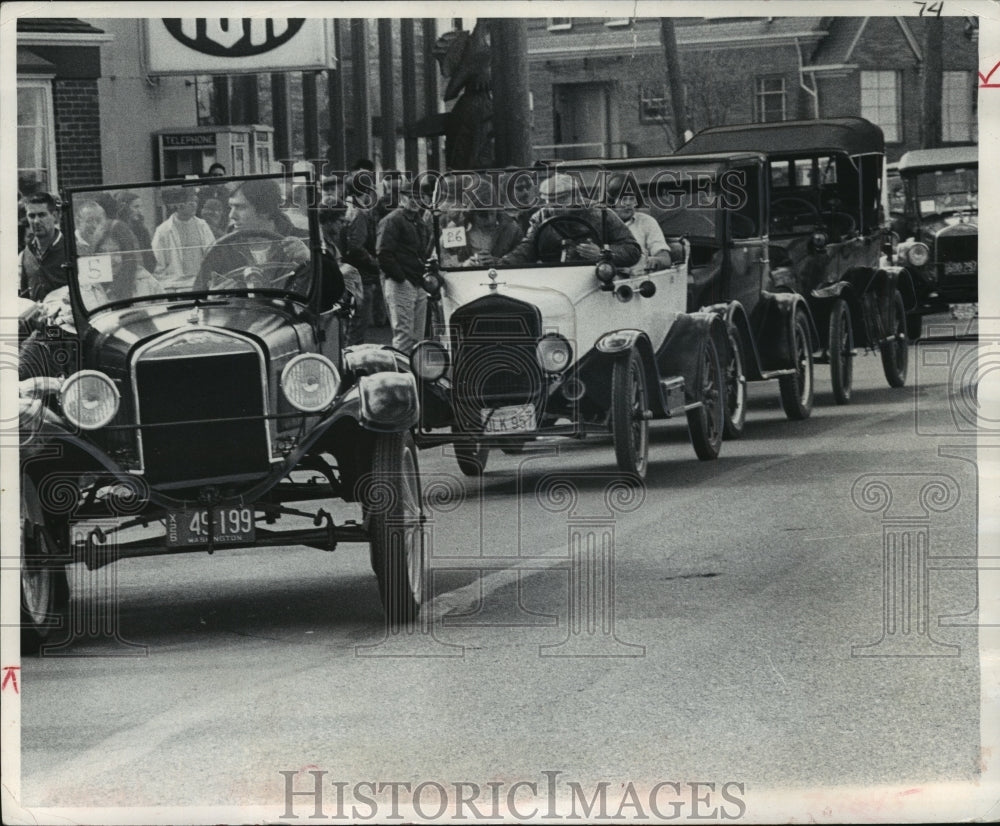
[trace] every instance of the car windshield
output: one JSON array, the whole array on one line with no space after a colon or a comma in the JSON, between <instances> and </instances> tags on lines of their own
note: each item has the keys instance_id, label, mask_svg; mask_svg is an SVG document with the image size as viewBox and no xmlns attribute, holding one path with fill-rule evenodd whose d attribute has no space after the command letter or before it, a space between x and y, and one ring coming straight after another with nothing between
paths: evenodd
<instances>
[{"instance_id":1,"label":"car windshield","mask_svg":"<svg viewBox=\"0 0 1000 826\"><path fill-rule=\"evenodd\" d=\"M439 262L446 269L492 266L547 267L578 264L583 260L575 251L578 245L591 242L599 246L614 243L616 224L630 220L632 213L646 213L658 221L666 238L695 237L715 239L718 192L717 179L711 176L699 178L664 173L651 182L651 170L622 171L597 168L565 168L531 169L449 174L436 182L430 218Z\"/></svg>"},{"instance_id":2,"label":"car windshield","mask_svg":"<svg viewBox=\"0 0 1000 826\"><path fill-rule=\"evenodd\" d=\"M974 168L958 168L921 172L913 176L916 204L920 214L925 216L977 209L978 197L978 169Z\"/></svg>"},{"instance_id":3,"label":"car windshield","mask_svg":"<svg viewBox=\"0 0 1000 826\"><path fill-rule=\"evenodd\" d=\"M65 213L76 253L74 275L85 310L91 313L107 306L143 299L225 293L286 296L305 301L310 294L314 270L308 206L315 201L315 190L307 176L277 176L238 178L185 179L125 187L117 186L73 191Z\"/></svg>"}]
</instances>

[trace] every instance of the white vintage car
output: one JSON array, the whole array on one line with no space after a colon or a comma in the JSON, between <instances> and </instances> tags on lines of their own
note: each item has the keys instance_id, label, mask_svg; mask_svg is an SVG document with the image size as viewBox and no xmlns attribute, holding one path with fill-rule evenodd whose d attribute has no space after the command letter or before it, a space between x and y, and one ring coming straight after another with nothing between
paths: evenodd
<instances>
[{"instance_id":1,"label":"white vintage car","mask_svg":"<svg viewBox=\"0 0 1000 826\"><path fill-rule=\"evenodd\" d=\"M589 433L612 433L618 468L635 479L646 474L649 420L686 415L693 447L699 459L716 459L722 442L725 395L720 356L727 347L727 329L719 315L687 312L687 246L679 239L671 245L671 263L630 273L608 239L624 226L611 210L582 199L575 208L539 212L517 250L502 257L472 252L474 233L457 232L446 208L433 211L437 248L424 279L435 321L434 336L417 344L410 361L420 385L421 418L416 437L421 446L453 442L460 469L469 476L482 473L492 446L516 453L529 441L544 436L582 437ZM598 261L574 260L576 247L593 243L602 249ZM542 260L524 261L527 246ZM465 219L478 208L465 204Z\"/></svg>"}]
</instances>

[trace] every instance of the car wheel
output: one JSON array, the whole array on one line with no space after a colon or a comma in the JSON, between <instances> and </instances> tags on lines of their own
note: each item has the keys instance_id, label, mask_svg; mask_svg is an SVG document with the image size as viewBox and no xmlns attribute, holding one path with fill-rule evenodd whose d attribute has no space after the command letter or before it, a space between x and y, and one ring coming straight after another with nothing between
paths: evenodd
<instances>
[{"instance_id":1,"label":"car wheel","mask_svg":"<svg viewBox=\"0 0 1000 826\"><path fill-rule=\"evenodd\" d=\"M804 420L810 416L813 404L813 356L807 317L803 311L798 310L795 315L792 333L795 372L778 378L782 407L787 417L792 420Z\"/></svg>"},{"instance_id":2,"label":"car wheel","mask_svg":"<svg viewBox=\"0 0 1000 826\"><path fill-rule=\"evenodd\" d=\"M363 491L369 526L373 566L386 619L391 628L413 622L419 612L425 588L425 554L423 528L422 498L415 443L408 432L376 435L372 457L372 481Z\"/></svg>"},{"instance_id":3,"label":"car wheel","mask_svg":"<svg viewBox=\"0 0 1000 826\"><path fill-rule=\"evenodd\" d=\"M711 460L717 458L722 443L726 409L725 388L722 370L717 350L711 338L706 338L702 351L701 363L699 367L698 378L699 383L697 400L701 402L701 406L687 412L687 417L691 441L697 457L702 460Z\"/></svg>"},{"instance_id":4,"label":"car wheel","mask_svg":"<svg viewBox=\"0 0 1000 826\"><path fill-rule=\"evenodd\" d=\"M837 299L830 313L828 347L829 351L831 379L835 402L839 405L847 404L850 400L853 380L853 356L854 342L850 308L845 300Z\"/></svg>"},{"instance_id":5,"label":"car wheel","mask_svg":"<svg viewBox=\"0 0 1000 826\"><path fill-rule=\"evenodd\" d=\"M57 551L48 532L39 517L41 509L36 488L27 476L22 478L21 501L21 605L20 609L22 654L37 653L43 643L50 642L54 634L65 634L68 620L69 589L65 565L56 561Z\"/></svg>"},{"instance_id":6,"label":"car wheel","mask_svg":"<svg viewBox=\"0 0 1000 826\"><path fill-rule=\"evenodd\" d=\"M888 339L880 344L880 348L884 373L889 386L899 388L904 386L908 367L908 346L905 309L902 296L896 289L888 303L885 328Z\"/></svg>"},{"instance_id":7,"label":"car wheel","mask_svg":"<svg viewBox=\"0 0 1000 826\"><path fill-rule=\"evenodd\" d=\"M454 446L457 463L463 474L472 477L481 476L485 470L489 455L489 448L477 443L455 443Z\"/></svg>"},{"instance_id":8,"label":"car wheel","mask_svg":"<svg viewBox=\"0 0 1000 826\"><path fill-rule=\"evenodd\" d=\"M612 369L612 395L611 418L612 432L616 458L619 469L640 479L645 477L648 460L648 445L649 413L645 371L640 354L633 348L628 356L616 359Z\"/></svg>"},{"instance_id":9,"label":"car wheel","mask_svg":"<svg viewBox=\"0 0 1000 826\"><path fill-rule=\"evenodd\" d=\"M724 370L725 390L725 413L723 429L723 436L727 439L737 439L744 433L747 399L747 385L741 341L738 332L731 328L729 332L726 362Z\"/></svg>"}]
</instances>

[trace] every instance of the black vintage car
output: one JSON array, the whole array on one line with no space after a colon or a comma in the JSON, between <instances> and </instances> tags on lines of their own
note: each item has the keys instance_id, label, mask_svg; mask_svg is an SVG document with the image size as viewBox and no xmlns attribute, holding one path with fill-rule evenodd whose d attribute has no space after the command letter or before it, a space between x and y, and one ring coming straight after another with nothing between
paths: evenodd
<instances>
[{"instance_id":1,"label":"black vintage car","mask_svg":"<svg viewBox=\"0 0 1000 826\"><path fill-rule=\"evenodd\" d=\"M911 317L913 338L919 334L921 315L940 311L955 303L974 303L978 301L978 148L973 146L915 150L905 153L897 166L903 181L905 196L899 245L896 250L896 260L913 274L918 302L917 314Z\"/></svg>"},{"instance_id":2,"label":"black vintage car","mask_svg":"<svg viewBox=\"0 0 1000 826\"><path fill-rule=\"evenodd\" d=\"M133 211L115 213L117 187L74 189L68 194L69 285L48 296L43 320L21 347L21 406L22 634L25 645L35 647L64 620L69 598L65 565L78 561L93 569L128 557L297 544L332 550L340 543L368 543L387 620L395 624L413 619L422 603L424 561L421 492L412 428L418 415L417 387L404 357L384 347L341 348L340 326L347 307L341 275L322 244L315 213L306 203L314 194L310 180L259 176L221 181L232 193L234 229L216 239L197 222L178 233L163 208L166 183L129 186ZM89 212L101 217L95 232L75 234L73 215ZM193 211L197 188L192 186L166 199ZM280 518L311 517L312 527L276 528ZM152 246L136 243L144 226L152 235Z\"/></svg>"},{"instance_id":3,"label":"black vintage car","mask_svg":"<svg viewBox=\"0 0 1000 826\"><path fill-rule=\"evenodd\" d=\"M678 156L718 152L755 151L765 154L769 162L769 264L774 288L785 287L806 297L819 332L817 359L830 362L834 399L841 404L849 402L852 384L852 359L856 343L880 352L887 383L894 388L905 385L908 362L907 313L915 309L916 299L910 274L905 268L880 262L887 240L881 212L884 153L882 130L862 117L838 118L712 127L701 131L677 151Z\"/></svg>"},{"instance_id":4,"label":"black vintage car","mask_svg":"<svg viewBox=\"0 0 1000 826\"><path fill-rule=\"evenodd\" d=\"M723 320L730 335L722 356L726 390L725 436L732 439L741 435L745 424L747 381L778 380L782 406L789 419L806 419L813 406L813 346L819 340L808 304L802 296L772 284L768 253L767 156L753 152L735 152L700 156L643 158L575 164L581 173L589 171L603 198L613 205L625 192L635 195L639 211L654 217L668 245L682 244L688 249L686 311L716 314Z\"/></svg>"}]
</instances>

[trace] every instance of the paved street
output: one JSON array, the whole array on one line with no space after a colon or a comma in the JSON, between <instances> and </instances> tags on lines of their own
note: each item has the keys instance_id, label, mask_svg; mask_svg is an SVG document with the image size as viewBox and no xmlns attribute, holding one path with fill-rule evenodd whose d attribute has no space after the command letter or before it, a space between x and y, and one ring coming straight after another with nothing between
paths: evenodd
<instances>
[{"instance_id":1,"label":"paved street","mask_svg":"<svg viewBox=\"0 0 1000 826\"><path fill-rule=\"evenodd\" d=\"M299 771L294 789L312 790L313 772L324 772L326 816L338 813L335 782L342 782L343 812L368 813L356 784L437 781L456 799L455 783L477 784L479 810L489 811L489 783L538 783L537 797L525 786L515 798L524 813L539 805L550 782L570 797L575 782L589 801L607 780L607 817L637 816L633 802L621 810L626 783L642 791L666 780L680 784L684 818L698 813L689 785L726 817L761 817L756 797L769 789L887 785L928 789L943 781L974 782L981 762L976 578L976 470L968 444L949 414L949 371L912 349L909 382L901 391L887 387L877 355L857 358L852 405L833 406L827 366L816 365L817 404L808 422L786 422L775 383L752 385L745 439L726 443L717 463L697 461L680 422L653 426L648 484L638 492L615 486L611 439L541 447L516 457L493 453L482 482L461 477L447 447L421 453L432 540L433 600L416 632L385 637L374 577L363 546L345 546L331 555L299 547L132 560L98 572L74 571L75 605L107 608L117 594L122 639L145 648L145 657L113 641L78 643L69 656L27 659L22 672L22 795L28 806L263 806L273 821L286 811L284 771ZM930 556L926 594L883 585L883 533L927 532ZM885 628L882 604L909 598L928 610L929 627ZM391 793L364 788L386 820ZM953 365L976 345L946 344ZM312 796L293 801L300 818L313 814ZM423 798L424 810L435 813L439 794L431 788ZM607 556L589 554L588 534L603 543Z\"/></svg>"}]
</instances>

